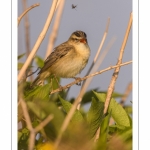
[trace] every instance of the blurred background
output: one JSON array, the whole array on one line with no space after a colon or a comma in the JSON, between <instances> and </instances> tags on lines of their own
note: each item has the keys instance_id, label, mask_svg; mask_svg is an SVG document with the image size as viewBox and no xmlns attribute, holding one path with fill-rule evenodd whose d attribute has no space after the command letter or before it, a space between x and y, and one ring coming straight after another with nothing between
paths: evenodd
<instances>
[{"instance_id":1,"label":"blurred background","mask_svg":"<svg viewBox=\"0 0 150 150\"><path fill-rule=\"evenodd\" d=\"M106 26L108 18L110 18L110 22L107 36L103 46L101 52L105 49L109 42L115 37L116 39L99 68L98 70L104 69L110 66L116 65L120 50L124 37L129 19L130 14L132 11L132 1L128 0L115 0L111 1L97 0L89 1L91 0L66 0L65 3L63 12L57 37L54 47L55 47L64 42L67 41L72 32L78 30L82 30L87 34L87 38L91 51L91 55L88 64L78 77L83 77L85 76L95 56L98 49L104 33ZM29 21L30 51L33 47L44 26L46 20L51 6L52 0L26 0L27 4L27 8L32 5L36 3L40 3L40 6L34 8L28 12L28 17ZM118 78L115 87L115 91L123 95L128 85L132 80L132 64L130 64L125 66L121 67ZM98 88L101 91L107 91L113 72L113 70L110 70L94 77L92 81L87 90ZM23 17L18 28L18 55L25 53L26 51L25 35L24 18ZM49 40L49 36L50 36L55 18L53 18L52 22L48 31L43 41L38 50L37 55L44 59L46 53ZM124 62L132 60L132 28L126 45L122 62ZM82 86L73 85L69 92L68 98L77 97ZM23 9L23 0L18 0L18 16L22 15ZM61 85L63 86L73 81L73 79L61 79ZM132 100L132 91L124 104L126 105L130 105ZM36 63L33 63L33 72L37 69ZM19 62L23 62L26 60L26 56L19 60ZM76 6L73 10L72 5ZM34 78L37 76L34 74Z\"/></svg>"}]
</instances>

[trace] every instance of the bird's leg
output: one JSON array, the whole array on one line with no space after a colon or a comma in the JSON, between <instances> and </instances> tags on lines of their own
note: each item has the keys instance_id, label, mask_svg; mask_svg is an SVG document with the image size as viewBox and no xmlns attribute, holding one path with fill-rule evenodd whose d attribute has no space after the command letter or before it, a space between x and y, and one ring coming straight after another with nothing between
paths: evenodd
<instances>
[{"instance_id":1,"label":"bird's leg","mask_svg":"<svg viewBox=\"0 0 150 150\"><path fill-rule=\"evenodd\" d=\"M54 73L54 77L56 81L59 86L59 87L61 90L62 92L63 90L63 89L61 85L59 83L55 74Z\"/></svg>"},{"instance_id":2,"label":"bird's leg","mask_svg":"<svg viewBox=\"0 0 150 150\"><path fill-rule=\"evenodd\" d=\"M73 77L75 80L80 81L80 82L76 83L76 85L81 86L81 79L80 77Z\"/></svg>"},{"instance_id":3,"label":"bird's leg","mask_svg":"<svg viewBox=\"0 0 150 150\"><path fill-rule=\"evenodd\" d=\"M44 86L44 81L40 81L37 85L42 86Z\"/></svg>"}]
</instances>

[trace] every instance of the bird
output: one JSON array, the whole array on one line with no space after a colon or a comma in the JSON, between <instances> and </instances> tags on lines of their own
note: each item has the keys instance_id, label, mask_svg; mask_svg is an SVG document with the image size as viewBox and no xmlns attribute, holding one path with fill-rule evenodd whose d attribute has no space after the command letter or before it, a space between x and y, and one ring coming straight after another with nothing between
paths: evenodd
<instances>
[{"instance_id":1,"label":"bird","mask_svg":"<svg viewBox=\"0 0 150 150\"><path fill-rule=\"evenodd\" d=\"M76 11L75 7L76 9L77 5L72 4L72 9L75 9Z\"/></svg>"},{"instance_id":2,"label":"bird","mask_svg":"<svg viewBox=\"0 0 150 150\"><path fill-rule=\"evenodd\" d=\"M61 78L72 78L76 79L77 78L76 75L80 73L84 69L88 62L90 55L90 50L91 52L89 45L88 46L87 36L85 32L78 30L74 32L73 32L67 41L61 44L54 48L53 52L48 56L44 62L44 64L43 66L38 73L38 75L34 81L32 82L31 87L32 87L35 85L39 85L42 83L44 83L44 80L52 75L54 75Z\"/></svg>"}]
</instances>

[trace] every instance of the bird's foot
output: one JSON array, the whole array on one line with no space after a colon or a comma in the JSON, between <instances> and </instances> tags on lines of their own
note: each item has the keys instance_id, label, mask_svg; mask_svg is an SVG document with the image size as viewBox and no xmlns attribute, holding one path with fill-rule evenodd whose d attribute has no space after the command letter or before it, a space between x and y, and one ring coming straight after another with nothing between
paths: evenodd
<instances>
[{"instance_id":1,"label":"bird's foot","mask_svg":"<svg viewBox=\"0 0 150 150\"><path fill-rule=\"evenodd\" d=\"M80 81L80 82L76 83L76 85L81 86L81 79L80 77L74 77L75 80Z\"/></svg>"}]
</instances>

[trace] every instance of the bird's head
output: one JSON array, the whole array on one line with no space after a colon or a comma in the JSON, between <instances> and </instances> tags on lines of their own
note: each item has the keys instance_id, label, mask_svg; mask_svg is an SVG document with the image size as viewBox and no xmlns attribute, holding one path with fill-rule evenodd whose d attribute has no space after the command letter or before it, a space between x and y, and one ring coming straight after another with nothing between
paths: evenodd
<instances>
[{"instance_id":1,"label":"bird's head","mask_svg":"<svg viewBox=\"0 0 150 150\"><path fill-rule=\"evenodd\" d=\"M69 41L77 44L81 43L85 44L89 43L87 41L87 36L85 32L81 31L76 31L72 33L69 39Z\"/></svg>"}]
</instances>

